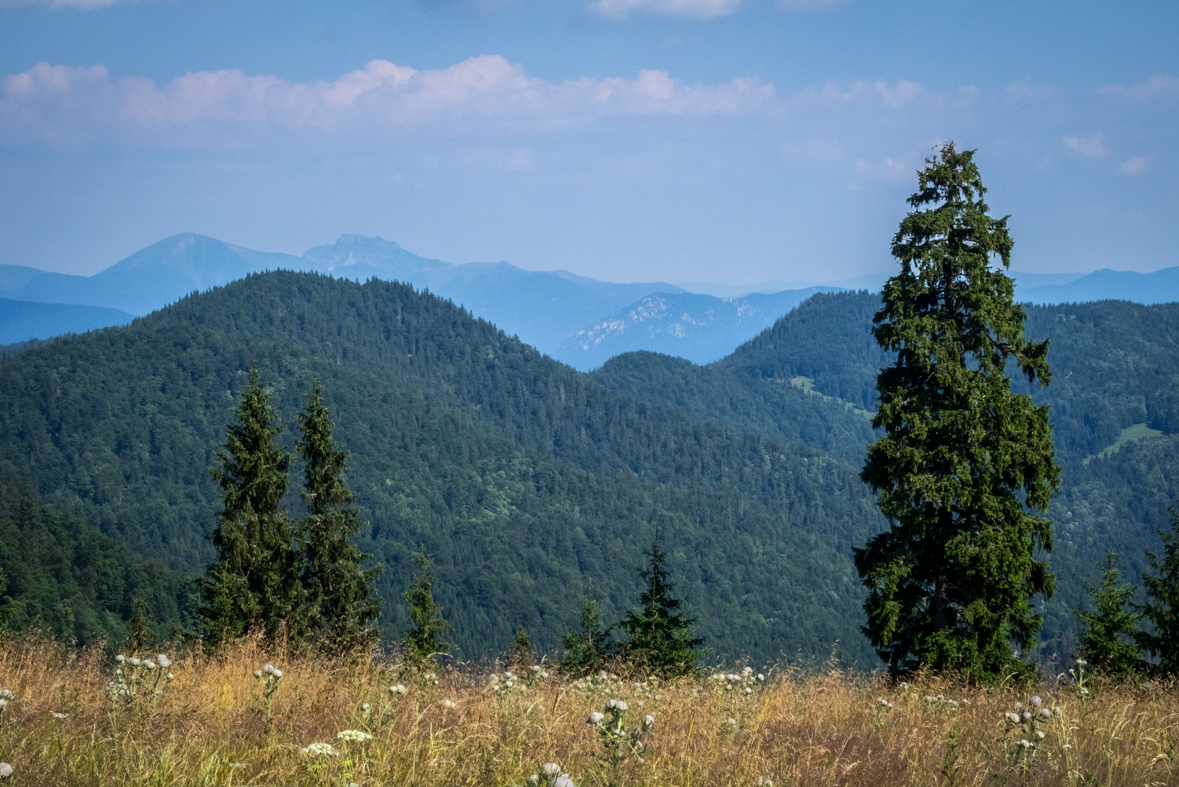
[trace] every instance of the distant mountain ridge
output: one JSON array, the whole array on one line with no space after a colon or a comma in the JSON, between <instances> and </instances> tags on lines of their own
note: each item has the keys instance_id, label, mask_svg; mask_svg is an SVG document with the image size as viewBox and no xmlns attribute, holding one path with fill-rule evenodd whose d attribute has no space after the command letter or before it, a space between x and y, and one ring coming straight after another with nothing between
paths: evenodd
<instances>
[{"instance_id":1,"label":"distant mountain ridge","mask_svg":"<svg viewBox=\"0 0 1179 787\"><path fill-rule=\"evenodd\" d=\"M741 344L773 325L776 320L815 293L832 291L832 288L812 287L769 294L756 293L738 298L723 298L693 293L658 293L650 295L570 335L557 351L555 357L580 370L592 369L623 353L642 350L676 356L701 364L719 360Z\"/></svg>"},{"instance_id":2,"label":"distant mountain ridge","mask_svg":"<svg viewBox=\"0 0 1179 787\"><path fill-rule=\"evenodd\" d=\"M615 283L599 281L563 270L528 271L503 262L477 262L458 265L420 256L385 238L343 234L335 243L309 248L302 256L258 251L194 233L184 233L160 240L91 277L46 272L19 265L0 265L0 299L59 305L56 311L5 308L0 320L5 326L0 345L125 323L126 315L143 316L190 293L226 285L253 273L280 269L319 273L363 282L369 278L404 282L451 300L538 349L580 369L595 368L619 353L642 350L666 353L703 363L718 359L785 314L810 293L848 289L877 291L890 274L878 272L818 287L802 287L777 279L743 287L698 281L696 293L666 282ZM1104 270L1091 273L1035 274L1015 272L1018 300L1040 304L1122 299L1148 305L1179 300L1179 266L1145 274ZM118 310L106 313L73 309L68 306Z\"/></svg>"}]
</instances>

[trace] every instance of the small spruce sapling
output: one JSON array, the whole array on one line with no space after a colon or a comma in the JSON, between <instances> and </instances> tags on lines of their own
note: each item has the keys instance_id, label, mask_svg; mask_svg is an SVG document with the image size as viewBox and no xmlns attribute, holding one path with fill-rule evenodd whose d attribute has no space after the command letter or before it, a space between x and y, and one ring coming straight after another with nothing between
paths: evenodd
<instances>
[{"instance_id":1,"label":"small spruce sapling","mask_svg":"<svg viewBox=\"0 0 1179 787\"><path fill-rule=\"evenodd\" d=\"M1111 552L1106 554L1099 585L1084 583L1096 609L1095 613L1079 609L1073 611L1081 624L1079 654L1098 671L1109 677L1119 679L1125 678L1140 666L1141 647L1136 638L1138 624L1142 616L1132 608L1130 601L1136 591L1135 586L1121 581L1121 574L1117 567L1118 555Z\"/></svg>"},{"instance_id":2,"label":"small spruce sapling","mask_svg":"<svg viewBox=\"0 0 1179 787\"><path fill-rule=\"evenodd\" d=\"M1179 509L1171 508L1170 532L1157 530L1163 544L1162 556L1147 551L1146 556L1154 574L1143 572L1143 578L1148 603L1139 608L1143 617L1153 625L1155 633L1143 632L1138 635L1139 644L1158 658L1157 671L1165 676L1179 675Z\"/></svg>"},{"instance_id":3,"label":"small spruce sapling","mask_svg":"<svg viewBox=\"0 0 1179 787\"><path fill-rule=\"evenodd\" d=\"M438 656L447 654L453 645L441 638L454 628L442 616L442 607L434 601L432 590L436 578L433 572L433 562L423 545L414 557L416 570L413 582L403 596L413 627L402 640L403 652L407 667L418 668Z\"/></svg>"},{"instance_id":4,"label":"small spruce sapling","mask_svg":"<svg viewBox=\"0 0 1179 787\"><path fill-rule=\"evenodd\" d=\"M583 604L577 615L577 628L567 632L564 639L565 656L561 664L561 671L570 675L580 676L595 673L602 668L610 651L606 641L612 628L605 625L600 605L594 596L592 586L588 590Z\"/></svg>"}]
</instances>

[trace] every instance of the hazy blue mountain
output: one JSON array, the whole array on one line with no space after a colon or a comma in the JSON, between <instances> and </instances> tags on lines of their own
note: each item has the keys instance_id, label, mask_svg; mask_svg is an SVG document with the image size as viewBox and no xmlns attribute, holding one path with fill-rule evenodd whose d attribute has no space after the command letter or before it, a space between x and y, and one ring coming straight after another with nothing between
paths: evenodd
<instances>
[{"instance_id":1,"label":"hazy blue mountain","mask_svg":"<svg viewBox=\"0 0 1179 787\"><path fill-rule=\"evenodd\" d=\"M69 333L80 333L109 326L129 324L134 316L116 309L70 304L51 304L5 299L0 299L0 345L7 345Z\"/></svg>"},{"instance_id":2,"label":"hazy blue mountain","mask_svg":"<svg viewBox=\"0 0 1179 787\"><path fill-rule=\"evenodd\" d=\"M20 288L44 272L31 267L16 265L0 265L0 297L7 297L9 293Z\"/></svg>"},{"instance_id":3,"label":"hazy blue mountain","mask_svg":"<svg viewBox=\"0 0 1179 787\"><path fill-rule=\"evenodd\" d=\"M643 350L681 357L702 364L722 358L741 344L767 328L797 305L816 292L830 292L832 288L812 288L768 294L755 293L741 298L724 299L696 293L658 293L647 296L571 334L555 353L554 357L580 370L594 369L621 353Z\"/></svg>"},{"instance_id":4,"label":"hazy blue mountain","mask_svg":"<svg viewBox=\"0 0 1179 787\"><path fill-rule=\"evenodd\" d=\"M737 298L756 293L770 294L788 290L803 289L817 285L814 281L772 279L750 284L731 284L713 281L682 281L678 283L681 288L689 292L710 295L721 298Z\"/></svg>"},{"instance_id":5,"label":"hazy blue mountain","mask_svg":"<svg viewBox=\"0 0 1179 787\"><path fill-rule=\"evenodd\" d=\"M194 233L185 233L167 238L149 246L93 276L87 277L53 273L41 273L11 293L10 297L45 303L81 304L119 309L134 315L144 315L195 291L201 291L242 278L250 273L277 269L303 267L300 258L278 253L258 252Z\"/></svg>"},{"instance_id":6,"label":"hazy blue mountain","mask_svg":"<svg viewBox=\"0 0 1179 787\"><path fill-rule=\"evenodd\" d=\"M309 269L359 281L372 277L409 283L449 299L546 353L553 353L569 334L592 321L654 291L680 292L679 288L663 282L623 284L601 282L564 271L544 272L529 271L501 262L455 265L414 255L395 243L379 238L345 235L334 244L311 249L302 256Z\"/></svg>"},{"instance_id":7,"label":"hazy blue mountain","mask_svg":"<svg viewBox=\"0 0 1179 787\"><path fill-rule=\"evenodd\" d=\"M625 284L601 282L564 271L530 272L504 262L455 265L413 254L391 241L354 235L342 235L336 243L312 248L301 256L256 251L188 232L162 240L91 277L42 272L20 266L3 266L0 270L0 295L26 301L103 306L142 316L193 292L224 285L252 273L280 269L323 273L362 282L370 278L405 282L448 298L545 352L553 352L570 332L653 291L681 292L676 286L661 282ZM33 329L17 330L17 334L45 336L42 324ZM57 333L75 330L63 323Z\"/></svg>"},{"instance_id":8,"label":"hazy blue mountain","mask_svg":"<svg viewBox=\"0 0 1179 787\"><path fill-rule=\"evenodd\" d=\"M1179 301L1179 266L1162 269L1151 273L1103 269L1062 284L1054 283L1018 290L1019 299L1039 304L1079 303L1106 300L1123 300L1148 305Z\"/></svg>"}]
</instances>

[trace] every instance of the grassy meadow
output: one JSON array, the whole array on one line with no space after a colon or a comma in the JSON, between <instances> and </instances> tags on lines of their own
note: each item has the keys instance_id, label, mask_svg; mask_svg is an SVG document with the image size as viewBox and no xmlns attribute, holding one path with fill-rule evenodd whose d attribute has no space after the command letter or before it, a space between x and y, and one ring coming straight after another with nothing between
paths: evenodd
<instances>
[{"instance_id":1,"label":"grassy meadow","mask_svg":"<svg viewBox=\"0 0 1179 787\"><path fill-rule=\"evenodd\" d=\"M1093 688L1084 696L1067 677L1035 687L969 688L931 677L900 685L831 668L811 674L773 669L763 677L736 667L732 673L666 682L596 676L582 681L528 671L529 677L465 668L408 676L381 659L335 660L265 649L248 639L211 656L194 653L171 655L172 680L124 661L124 681L141 676L131 695L110 687L117 664L100 648L75 651L43 638L8 639L0 643L0 688L13 694L0 716L0 759L14 769L4 783L27 785L446 785L503 785L553 782L564 772L575 785L1034 785L1179 785L1179 684L1158 682ZM253 673L268 662L282 672L281 678ZM586 720L594 712L606 714L596 726ZM606 708L611 699L625 703L626 710ZM1030 694L1042 697L1041 706L1032 708Z\"/></svg>"}]
</instances>

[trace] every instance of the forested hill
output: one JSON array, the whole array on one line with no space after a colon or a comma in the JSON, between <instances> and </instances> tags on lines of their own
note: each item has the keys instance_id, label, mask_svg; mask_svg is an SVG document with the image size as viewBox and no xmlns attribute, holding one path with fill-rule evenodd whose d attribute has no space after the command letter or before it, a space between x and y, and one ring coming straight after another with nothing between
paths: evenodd
<instances>
[{"instance_id":1,"label":"forested hill","mask_svg":"<svg viewBox=\"0 0 1179 787\"><path fill-rule=\"evenodd\" d=\"M853 459L840 407L820 407L802 391L781 386L775 430L642 400L558 364L449 303L399 284L371 281L365 285L308 274L270 272L190 297L130 325L44 343L0 361L0 455L7 471L29 477L46 499L119 539L139 553L184 570L200 570L212 554L207 542L219 501L209 469L251 362L258 361L285 422L292 423L315 377L321 377L340 439L351 452L349 480L372 524L359 541L385 569L380 581L387 633L399 634L406 625L398 597L411 576L410 555L422 543L438 560L438 593L464 657L502 653L521 623L544 650L555 650L590 582L616 618L637 599L642 552L660 525L681 590L717 656L826 656L836 639L848 659L867 665L873 658L858 631L860 590L849 551L883 523L852 462L800 445L803 440Z\"/></svg>"},{"instance_id":2,"label":"forested hill","mask_svg":"<svg viewBox=\"0 0 1179 787\"><path fill-rule=\"evenodd\" d=\"M1134 578L1143 566L1143 548L1159 549L1154 528L1165 525L1168 507L1179 498L1179 328L1179 303L1146 306L1120 301L1027 307L1027 334L1034 339L1050 338L1051 385L1043 390L1016 378L1015 388L1050 406L1058 461L1062 466L1062 488L1048 513L1056 522L1056 548L1048 559L1058 578L1059 592L1046 608L1045 651L1068 654L1075 625L1071 609L1085 602L1082 580L1096 581L1096 565L1107 549L1121 552L1125 569ZM593 376L606 387L670 407L686 415L709 414L722 422L827 449L858 465L872 437L865 412L874 408L876 373L891 360L871 337L872 317L879 307L879 296L866 293L818 294L723 360L705 367L639 353L614 358ZM814 406L808 410L784 395L784 391L810 390ZM800 411L823 415L823 429L813 430Z\"/></svg>"}]
</instances>

